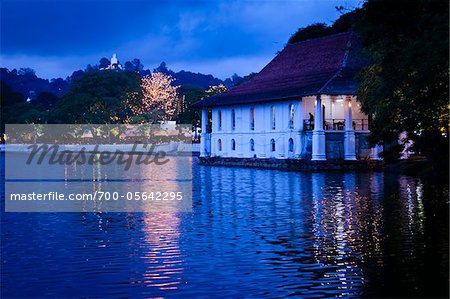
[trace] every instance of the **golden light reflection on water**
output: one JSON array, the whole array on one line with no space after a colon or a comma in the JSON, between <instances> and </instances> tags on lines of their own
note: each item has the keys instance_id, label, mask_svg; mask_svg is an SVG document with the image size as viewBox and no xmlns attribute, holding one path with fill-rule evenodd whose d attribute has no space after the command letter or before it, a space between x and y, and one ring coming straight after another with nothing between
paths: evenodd
<instances>
[{"instance_id":1,"label":"golden light reflection on water","mask_svg":"<svg viewBox=\"0 0 450 299\"><path fill-rule=\"evenodd\" d=\"M166 211L171 208L166 206L155 212L154 208L148 207L152 213L144 213L144 224L142 230L145 234L144 241L144 253L142 257L143 261L146 265L145 273L143 273L143 282L146 286L159 289L163 291L172 290L176 290L182 282L183 266L183 258L180 252L179 241L180 233L179 229L180 219L180 214L173 211ZM153 181L167 180L165 184L161 184L162 191L166 188L170 188L175 191L182 190L179 182L172 179L176 178L180 178L180 174L183 173L182 178L188 178L191 174L189 169L186 169L186 164L177 159L171 159L170 164L159 171L155 171L155 167L151 165L141 167L141 177L148 177ZM139 184L142 192L147 191L147 184ZM175 204L170 202L163 203L168 205Z\"/></svg>"},{"instance_id":2,"label":"golden light reflection on water","mask_svg":"<svg viewBox=\"0 0 450 299\"><path fill-rule=\"evenodd\" d=\"M382 210L378 201L371 196L378 193L382 179L381 174L372 175L369 185L357 184L355 174L344 174L341 182L326 183L323 174L312 174L312 192L313 208L312 212L313 226L313 232L315 237L314 248L314 256L317 263L326 266L339 266L336 272L327 273L326 277L336 277L340 282L340 289L348 291L364 282L364 274L362 268L362 263L381 251L380 226L382 219ZM330 281L323 284L333 284L336 282Z\"/></svg>"},{"instance_id":3,"label":"golden light reflection on water","mask_svg":"<svg viewBox=\"0 0 450 299\"><path fill-rule=\"evenodd\" d=\"M423 196L423 186L422 182L418 179L412 179L408 177L404 176L400 176L398 180L400 188L399 187L401 198L406 199L402 203L403 205L404 215L407 219L406 224L407 222L407 230L410 234L417 233L423 233L424 229L424 223L425 219L424 208L422 200Z\"/></svg>"},{"instance_id":4,"label":"golden light reflection on water","mask_svg":"<svg viewBox=\"0 0 450 299\"><path fill-rule=\"evenodd\" d=\"M145 213L143 231L145 233L144 242L144 252L142 257L143 261L147 266L143 277L143 282L146 286L163 290L175 290L182 283L183 265L183 258L180 252L179 243L180 234L179 229L180 218L176 213L168 212L163 213Z\"/></svg>"},{"instance_id":5,"label":"golden light reflection on water","mask_svg":"<svg viewBox=\"0 0 450 299\"><path fill-rule=\"evenodd\" d=\"M141 273L142 279L132 279L131 284L143 284L148 287L162 291L176 290L182 282L182 276L184 269L182 256L180 252L179 241L180 233L179 229L180 221L180 216L178 203L169 201L156 203L150 201L145 204L141 202L140 209L144 212L142 230L144 237L140 245L142 252L141 259L146 269ZM110 166L95 165L92 169L92 177L96 178L90 183L92 192L105 190L122 194L149 192L158 190L163 191L174 191L186 189L190 182L182 181L191 178L190 159L170 159L169 163L162 168L155 167L155 165L141 165L123 173L125 183L121 182L117 183L101 180L106 178L106 173L113 171ZM123 209L129 211L135 210L136 202L125 200Z\"/></svg>"}]
</instances>

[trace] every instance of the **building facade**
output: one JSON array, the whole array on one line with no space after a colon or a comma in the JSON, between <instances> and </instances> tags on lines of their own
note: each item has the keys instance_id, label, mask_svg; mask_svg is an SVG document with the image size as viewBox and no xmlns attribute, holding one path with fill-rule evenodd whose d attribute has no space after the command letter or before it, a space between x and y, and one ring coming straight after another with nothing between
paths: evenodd
<instances>
[{"instance_id":1,"label":"building facade","mask_svg":"<svg viewBox=\"0 0 450 299\"><path fill-rule=\"evenodd\" d=\"M353 77L365 62L357 56L350 56L354 37L350 32L311 40L288 46L251 80L226 92L199 102L194 105L202 108L202 127L200 156L205 157L242 158L309 159L314 161L327 160L340 160L379 159L380 145L373 148L368 147L367 137L369 133L368 116L361 112L359 104L355 96L356 84Z\"/></svg>"}]
</instances>

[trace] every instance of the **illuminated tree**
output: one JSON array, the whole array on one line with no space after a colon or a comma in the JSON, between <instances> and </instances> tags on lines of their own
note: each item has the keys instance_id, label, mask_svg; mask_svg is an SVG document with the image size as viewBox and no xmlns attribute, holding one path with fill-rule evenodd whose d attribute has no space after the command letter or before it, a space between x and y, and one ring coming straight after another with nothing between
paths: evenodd
<instances>
[{"instance_id":1,"label":"illuminated tree","mask_svg":"<svg viewBox=\"0 0 450 299\"><path fill-rule=\"evenodd\" d=\"M135 111L142 113L151 113L154 115L158 115L158 119L164 121L171 120L175 117L177 104L180 98L178 92L179 86L173 86L172 83L175 79L170 76L160 72L155 72L148 76L143 77L141 81L141 87L143 95L143 99L141 111Z\"/></svg>"},{"instance_id":2,"label":"illuminated tree","mask_svg":"<svg viewBox=\"0 0 450 299\"><path fill-rule=\"evenodd\" d=\"M227 89L227 87L222 84L218 85L210 86L205 92L207 97L219 94L226 91Z\"/></svg>"}]
</instances>

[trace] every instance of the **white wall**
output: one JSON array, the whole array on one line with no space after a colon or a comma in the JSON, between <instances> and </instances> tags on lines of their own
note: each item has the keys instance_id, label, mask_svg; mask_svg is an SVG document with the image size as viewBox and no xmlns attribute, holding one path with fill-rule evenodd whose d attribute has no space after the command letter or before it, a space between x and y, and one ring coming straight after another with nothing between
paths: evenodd
<instances>
[{"instance_id":1,"label":"white wall","mask_svg":"<svg viewBox=\"0 0 450 299\"><path fill-rule=\"evenodd\" d=\"M231 106L217 107L212 108L212 132L210 137L211 145L211 156L246 158L274 158L281 159L302 157L306 154L305 139L305 133L302 129L304 120L309 120L309 111L314 115L314 111L315 97L305 97L302 99L267 103L263 104L252 104ZM344 119L344 96L330 96L322 95L322 102L325 106L325 118L328 119L327 112L333 111L331 116L335 119ZM355 97L352 97L352 111L353 119L364 119L367 125L367 116L360 111L359 105ZM294 128L290 128L290 104L294 104ZM254 130L251 129L250 120L250 108L254 108L255 121ZM275 107L276 123L275 129L272 128L272 120L271 116L272 106ZM232 127L232 109L235 109L235 128ZM289 151L289 139L292 138L294 143L293 151ZM271 142L272 138L275 142L275 151L271 151ZM251 151L250 140L254 140L254 151ZM221 114L221 125L219 128L219 110ZM235 150L232 149L232 142L233 138L235 142ZM221 151L219 148L219 139L223 145Z\"/></svg>"},{"instance_id":2,"label":"white wall","mask_svg":"<svg viewBox=\"0 0 450 299\"><path fill-rule=\"evenodd\" d=\"M298 113L303 114L299 106L300 100L294 101L276 102L264 104L244 105L221 107L213 107L212 112L213 122L211 138L211 155L225 157L241 157L250 158L255 156L259 158L271 157L276 158L283 159L294 156L295 151L295 147L300 146L299 137L301 125L300 123L304 119L298 117ZM289 105L294 104L294 129L289 128L290 114ZM255 112L255 126L254 130L250 130L250 108L253 107ZM272 129L271 111L271 106L275 106L276 124L275 129ZM236 127L232 131L232 109L235 109L236 121ZM289 138L292 138L294 142L294 150L289 153ZM255 144L255 151L250 151L250 140L253 139ZM219 131L219 111L221 111L222 117L222 125ZM275 151L271 151L271 139L275 139ZM232 151L232 138L236 143L236 149ZM222 142L222 149L220 152L218 144L220 139Z\"/></svg>"}]
</instances>

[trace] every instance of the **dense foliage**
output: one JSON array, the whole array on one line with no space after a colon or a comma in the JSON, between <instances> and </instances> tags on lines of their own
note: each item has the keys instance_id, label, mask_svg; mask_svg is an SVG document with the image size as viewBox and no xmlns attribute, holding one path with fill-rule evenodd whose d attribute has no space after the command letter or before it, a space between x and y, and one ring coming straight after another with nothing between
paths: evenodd
<instances>
[{"instance_id":1,"label":"dense foliage","mask_svg":"<svg viewBox=\"0 0 450 299\"><path fill-rule=\"evenodd\" d=\"M416 152L426 155L430 160L443 162L448 161L449 96L448 91L448 55L449 51L448 42L449 27L448 18L448 2L432 0L391 1L369 1L364 4L361 17L355 25L364 43L365 49L370 55L372 62L360 75L360 87L358 91L358 99L361 103L363 111L371 116L372 142L388 144L397 141L399 133L406 132L408 139L413 141Z\"/></svg>"},{"instance_id":2,"label":"dense foliage","mask_svg":"<svg viewBox=\"0 0 450 299\"><path fill-rule=\"evenodd\" d=\"M85 70L77 70L65 79L60 78L48 80L37 77L33 69L27 68L9 70L5 68L0 68L0 76L1 120L0 135L3 136L5 123L119 123L124 122L131 123L154 122L165 119L174 119L181 123L199 124L199 113L191 108L191 104L200 100L205 96L205 90L211 86L223 84L231 87L243 79L236 75L223 81L210 75L183 71L175 72L169 69L164 62L152 72L144 67L138 58L125 62L121 69L105 70L111 63L109 59L102 57L97 65L88 65ZM146 77L152 77L152 73L161 73L172 77L170 84L166 86L168 90L180 85L179 94L171 97L173 106L170 117L166 116L167 106L163 109L146 109L145 114L142 110L148 103L143 103L143 90L141 81L145 82ZM163 90L158 94L164 94Z\"/></svg>"},{"instance_id":3,"label":"dense foliage","mask_svg":"<svg viewBox=\"0 0 450 299\"><path fill-rule=\"evenodd\" d=\"M343 14L330 26L323 23L317 23L298 29L297 32L292 35L288 41L288 44L292 44L313 38L316 38L338 33L346 32L353 29L357 20L361 18L362 10L360 9L356 9L354 10ZM343 10L342 6L341 8L336 8L341 11Z\"/></svg>"},{"instance_id":4,"label":"dense foliage","mask_svg":"<svg viewBox=\"0 0 450 299\"><path fill-rule=\"evenodd\" d=\"M42 92L34 99L27 98L21 93L15 91L1 81L1 127L0 135L3 136L4 124L31 123L117 124L126 123L156 123L167 120L174 120L180 123L186 123L200 126L200 114L190 105L209 95L208 91L195 85L178 86L172 76L159 72L154 72L149 76L141 77L137 71L93 70L83 71L72 76L69 92L60 97L48 92ZM225 90L224 85L217 85L218 90ZM207 90L215 90L213 86Z\"/></svg>"},{"instance_id":5,"label":"dense foliage","mask_svg":"<svg viewBox=\"0 0 450 299\"><path fill-rule=\"evenodd\" d=\"M34 70L28 68L14 69L10 71L6 68L0 68L0 80L14 90L21 93L26 97L30 96L31 97L38 96L42 92L48 92L58 96L65 94L68 90L70 85L70 78L65 80L61 78L54 79L50 80L43 79L36 76Z\"/></svg>"},{"instance_id":6,"label":"dense foliage","mask_svg":"<svg viewBox=\"0 0 450 299\"><path fill-rule=\"evenodd\" d=\"M127 102L132 98L137 100L140 96L131 97L131 95L140 93L140 79L138 74L134 72L94 71L87 72L81 77L72 82L71 90L58 102L55 108L51 112L51 116L48 122L71 123L88 123L95 124L118 123L123 123L134 114Z\"/></svg>"}]
</instances>

